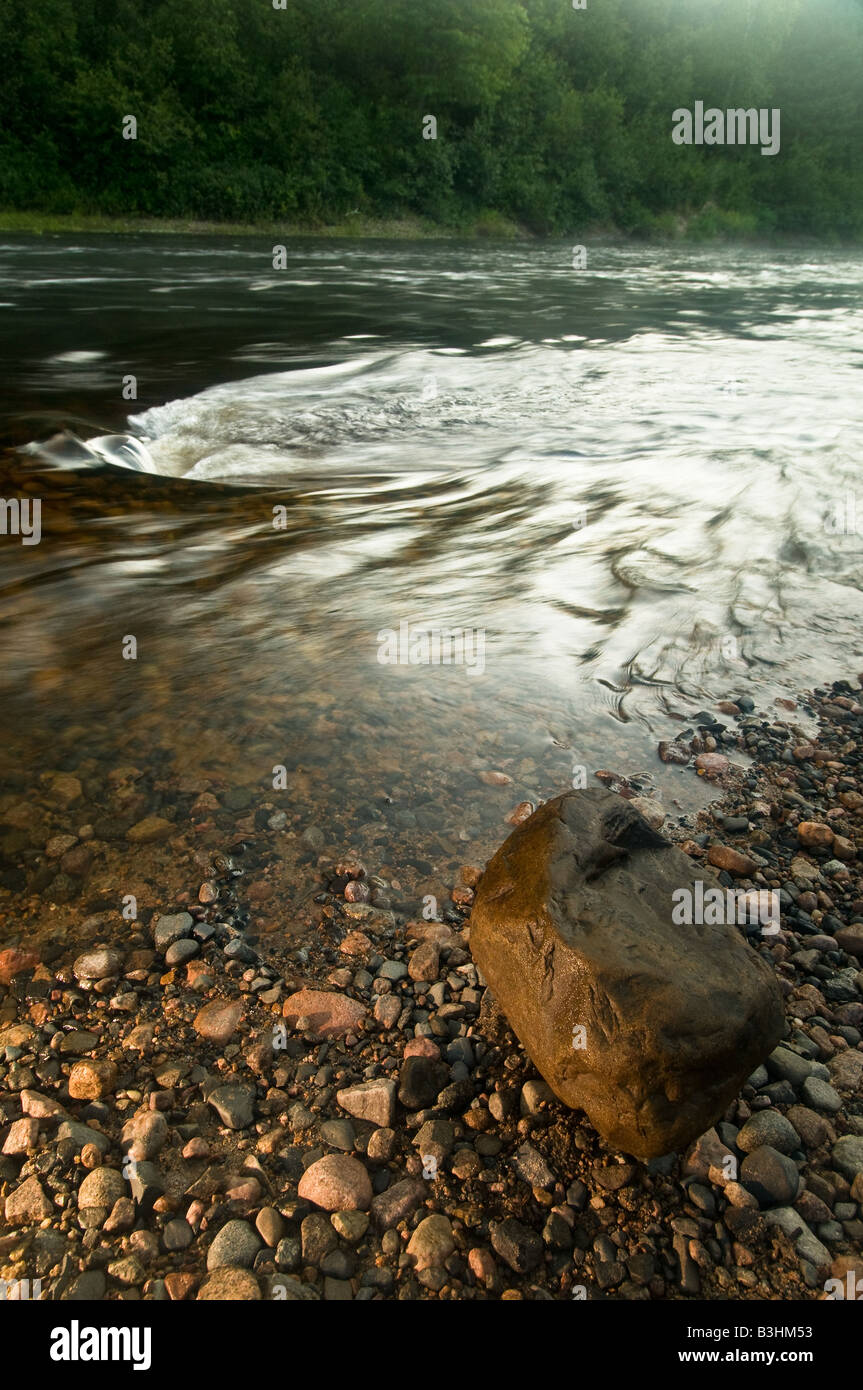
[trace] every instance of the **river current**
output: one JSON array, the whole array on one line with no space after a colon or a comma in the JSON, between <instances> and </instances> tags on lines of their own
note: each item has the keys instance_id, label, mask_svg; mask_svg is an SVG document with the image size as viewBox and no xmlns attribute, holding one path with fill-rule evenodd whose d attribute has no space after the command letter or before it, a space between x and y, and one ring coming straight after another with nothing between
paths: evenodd
<instances>
[{"instance_id":1,"label":"river current","mask_svg":"<svg viewBox=\"0 0 863 1390\"><path fill-rule=\"evenodd\" d=\"M0 247L3 498L39 499L40 543L0 535L3 740L8 773L18 790L47 770L150 761L164 779L209 787L242 809L260 799L288 805L297 827L318 825L328 846L357 844L397 863L402 841L422 863L489 853L504 836L510 807L564 790L581 769L625 769L682 811L706 795L690 771L660 764L655 748L721 699L748 692L762 705L862 669L863 492L859 488L863 406L863 258L838 250L589 244L583 269L570 244L290 241L282 270L264 238L8 237ZM286 767L287 788L274 789L274 767ZM489 769L512 780L490 787Z\"/></svg>"}]
</instances>

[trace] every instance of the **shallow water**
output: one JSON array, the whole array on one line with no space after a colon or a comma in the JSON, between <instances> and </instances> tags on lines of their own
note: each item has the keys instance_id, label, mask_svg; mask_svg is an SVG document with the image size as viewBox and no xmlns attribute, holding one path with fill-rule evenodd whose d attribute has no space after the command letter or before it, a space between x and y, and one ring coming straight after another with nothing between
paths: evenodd
<instances>
[{"instance_id":1,"label":"shallow water","mask_svg":"<svg viewBox=\"0 0 863 1390\"><path fill-rule=\"evenodd\" d=\"M430 871L488 854L505 836L510 807L566 789L578 767L640 770L678 813L706 798L691 771L662 766L654 749L706 706L745 690L762 702L862 668L863 494L854 514L863 418L863 258L838 252L588 246L588 269L573 270L571 245L291 241L283 272L264 241L171 237L10 238L0 248L3 495L41 499L41 543L0 536L2 741L15 794L49 770L86 768L95 777L130 761L147 768L167 799L180 779L244 806L285 806L298 829L316 824L332 848L356 846L397 873L411 855ZM381 664L382 634L406 624L474 634L473 664ZM503 770L513 782L489 788L478 773ZM274 766L287 767L287 789L273 790ZM137 398L122 398L127 376L136 376ZM123 659L127 637L137 639L137 660Z\"/></svg>"}]
</instances>

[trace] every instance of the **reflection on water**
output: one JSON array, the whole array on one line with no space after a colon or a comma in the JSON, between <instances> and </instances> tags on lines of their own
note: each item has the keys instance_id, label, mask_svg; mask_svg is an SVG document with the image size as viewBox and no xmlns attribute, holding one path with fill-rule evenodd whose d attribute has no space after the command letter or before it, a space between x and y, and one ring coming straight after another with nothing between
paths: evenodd
<instances>
[{"instance_id":1,"label":"reflection on water","mask_svg":"<svg viewBox=\"0 0 863 1390\"><path fill-rule=\"evenodd\" d=\"M833 254L596 248L585 272L572 271L569 248L298 244L284 276L269 269L266 246L110 237L97 247L23 241L0 249L0 298L14 307L17 340L4 346L5 439L29 448L6 459L3 491L42 497L42 543L26 548L7 535L0 546L5 744L13 781L29 769L148 763L166 788L181 777L232 793L239 810L277 799L271 768L286 765L295 826L321 825L327 842L376 846L377 858L482 857L501 840L512 805L563 790L577 766L643 769L671 803L692 807L701 792L690 773L658 764L654 744L709 703L744 690L766 699L861 667L860 592L863 546L852 511L862 424L863 263ZM407 622L484 632L485 667L380 664L378 633ZM478 775L493 767L513 781L492 789ZM121 381L135 375L138 399L123 402ZM125 637L136 637L137 659L123 659ZM836 503L850 523L836 535Z\"/></svg>"}]
</instances>

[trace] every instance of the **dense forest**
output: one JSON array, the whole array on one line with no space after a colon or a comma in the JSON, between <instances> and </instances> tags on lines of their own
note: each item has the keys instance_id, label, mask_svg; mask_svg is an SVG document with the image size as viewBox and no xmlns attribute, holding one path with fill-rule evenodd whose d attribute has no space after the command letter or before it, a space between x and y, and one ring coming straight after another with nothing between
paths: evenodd
<instances>
[{"instance_id":1,"label":"dense forest","mask_svg":"<svg viewBox=\"0 0 863 1390\"><path fill-rule=\"evenodd\" d=\"M512 223L536 233L567 233L598 224L636 234L729 231L859 238L863 229L863 0L583 0L456 0L0 0L0 45L5 63L0 99L0 209L319 224L357 215L377 218L422 217L451 228L504 229ZM781 151L765 157L758 146L678 146L671 137L674 109L714 106L781 110ZM124 117L137 122L136 138L123 138Z\"/></svg>"}]
</instances>

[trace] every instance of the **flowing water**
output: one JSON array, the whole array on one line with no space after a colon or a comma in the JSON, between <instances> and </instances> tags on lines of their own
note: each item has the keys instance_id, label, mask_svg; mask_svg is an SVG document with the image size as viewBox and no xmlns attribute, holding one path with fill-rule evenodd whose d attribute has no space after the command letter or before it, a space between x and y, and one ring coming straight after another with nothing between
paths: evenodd
<instances>
[{"instance_id":1,"label":"flowing water","mask_svg":"<svg viewBox=\"0 0 863 1390\"><path fill-rule=\"evenodd\" d=\"M565 790L580 767L635 772L678 814L705 800L693 773L660 764L655 747L717 701L745 691L762 703L862 669L863 492L854 512L863 424L863 258L840 251L590 245L586 269L574 269L571 245L294 241L281 271L266 240L116 236L8 238L0 248L2 497L41 500L41 540L0 535L2 742L10 806L59 770L84 777L86 805L111 809L110 788L130 763L147 791L130 805L228 836L227 815L252 814L275 862L302 848L357 849L415 892L445 884L451 865L486 856L504 837L511 806ZM387 654L437 655L415 643L418 628L450 634L452 662L386 662ZM22 887L17 838L2 883ZM213 797L209 821L182 798ZM487 786L486 771L507 773L510 784Z\"/></svg>"}]
</instances>

